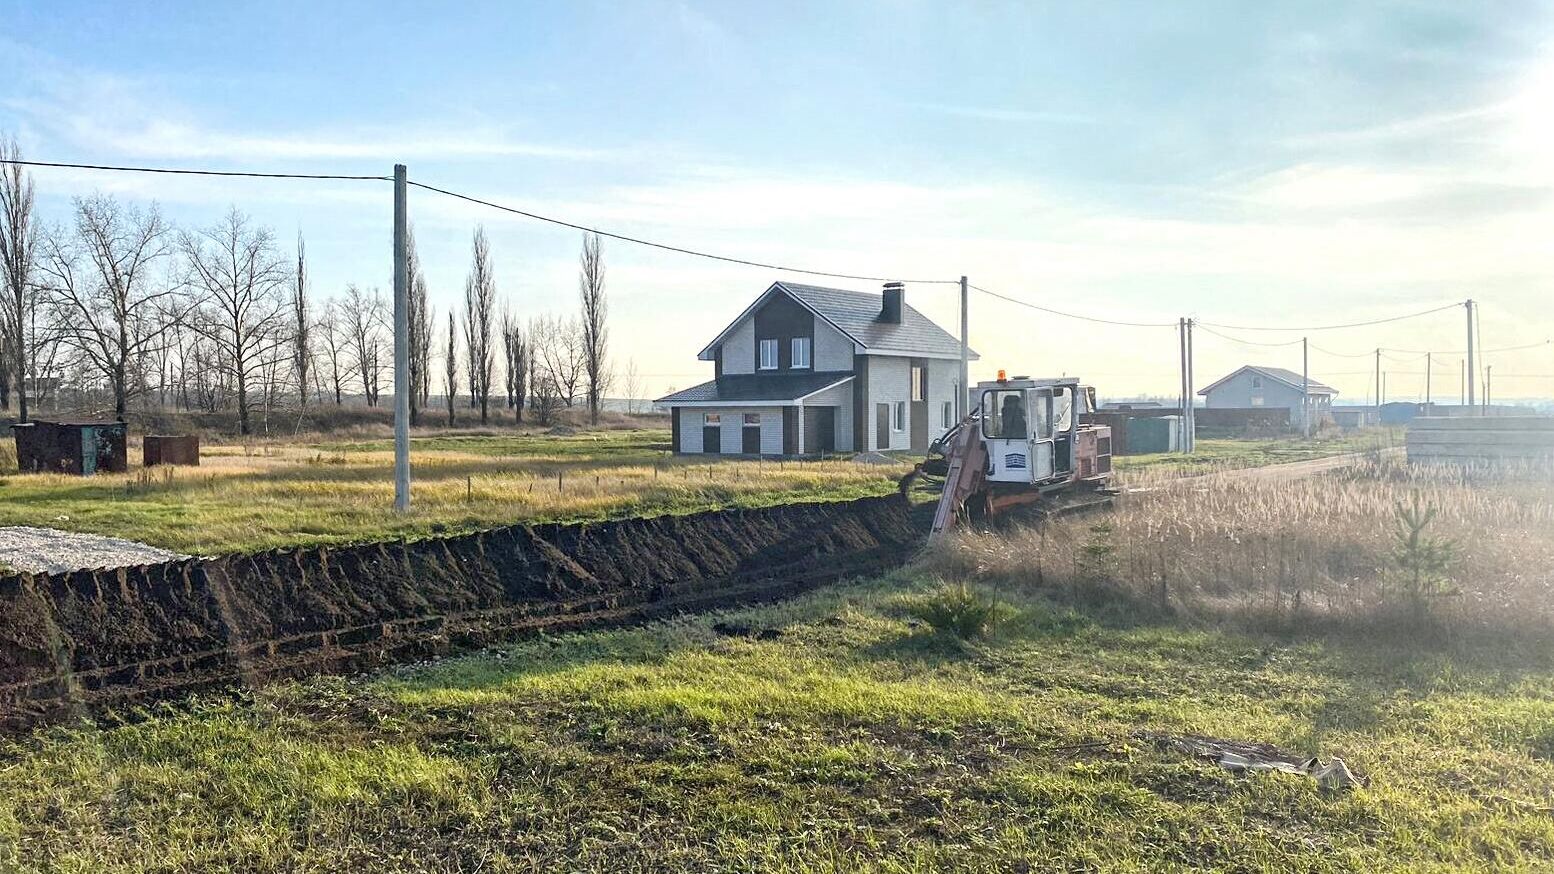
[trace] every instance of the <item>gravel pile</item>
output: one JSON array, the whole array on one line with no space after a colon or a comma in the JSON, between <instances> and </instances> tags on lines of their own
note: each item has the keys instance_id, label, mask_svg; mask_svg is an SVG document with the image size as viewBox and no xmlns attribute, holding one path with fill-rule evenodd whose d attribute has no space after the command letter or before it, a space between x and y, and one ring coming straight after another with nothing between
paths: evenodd
<instances>
[{"instance_id":1,"label":"gravel pile","mask_svg":"<svg viewBox=\"0 0 1554 874\"><path fill-rule=\"evenodd\" d=\"M138 542L97 535L71 532L47 528L14 526L0 528L0 566L33 573L56 573L84 569L113 568L125 566L158 563L187 556Z\"/></svg>"}]
</instances>

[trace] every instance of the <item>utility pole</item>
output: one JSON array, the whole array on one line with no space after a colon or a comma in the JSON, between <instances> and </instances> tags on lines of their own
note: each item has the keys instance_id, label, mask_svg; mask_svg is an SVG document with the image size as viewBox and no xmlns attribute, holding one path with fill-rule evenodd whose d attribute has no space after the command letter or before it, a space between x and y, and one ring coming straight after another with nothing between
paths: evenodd
<instances>
[{"instance_id":1,"label":"utility pole","mask_svg":"<svg viewBox=\"0 0 1554 874\"><path fill-rule=\"evenodd\" d=\"M1312 433L1311 424L1311 408L1309 388L1309 361L1308 338L1302 337L1302 383L1303 397L1302 402L1303 432L1306 439L1310 439Z\"/></svg>"},{"instance_id":2,"label":"utility pole","mask_svg":"<svg viewBox=\"0 0 1554 874\"><path fill-rule=\"evenodd\" d=\"M394 284L393 316L394 324L394 383L395 511L407 512L410 507L409 421L410 375L409 352L407 243L408 237L407 194L407 167L396 163L394 170L393 280Z\"/></svg>"},{"instance_id":3,"label":"utility pole","mask_svg":"<svg viewBox=\"0 0 1554 874\"><path fill-rule=\"evenodd\" d=\"M1473 299L1468 299L1465 303L1467 318L1467 356L1465 366L1465 370L1467 390L1466 405L1472 408L1475 404L1475 383L1478 373L1475 360L1474 323L1475 317Z\"/></svg>"},{"instance_id":4,"label":"utility pole","mask_svg":"<svg viewBox=\"0 0 1554 874\"><path fill-rule=\"evenodd\" d=\"M1432 353L1426 352L1426 367L1425 404L1429 406L1432 402Z\"/></svg>"},{"instance_id":5,"label":"utility pole","mask_svg":"<svg viewBox=\"0 0 1554 874\"><path fill-rule=\"evenodd\" d=\"M1467 407L1467 378L1466 364L1465 360L1459 360L1459 405Z\"/></svg>"},{"instance_id":6,"label":"utility pole","mask_svg":"<svg viewBox=\"0 0 1554 874\"><path fill-rule=\"evenodd\" d=\"M1379 346L1375 352L1375 407L1377 424L1380 424L1380 415L1382 388L1381 361L1381 349Z\"/></svg>"},{"instance_id":7,"label":"utility pole","mask_svg":"<svg viewBox=\"0 0 1554 874\"><path fill-rule=\"evenodd\" d=\"M1187 335L1187 381L1186 412L1187 450L1190 454L1195 452L1196 433L1195 414L1195 390L1193 337L1194 319L1188 317L1186 321Z\"/></svg>"},{"instance_id":8,"label":"utility pole","mask_svg":"<svg viewBox=\"0 0 1554 874\"><path fill-rule=\"evenodd\" d=\"M956 398L957 421L963 421L969 413L969 315L968 278L963 274L960 278L960 350L959 391Z\"/></svg>"},{"instance_id":9,"label":"utility pole","mask_svg":"<svg viewBox=\"0 0 1554 874\"><path fill-rule=\"evenodd\" d=\"M1483 411L1487 415L1491 405L1492 373L1492 365L1486 365L1485 370L1485 379L1483 397Z\"/></svg>"},{"instance_id":10,"label":"utility pole","mask_svg":"<svg viewBox=\"0 0 1554 874\"><path fill-rule=\"evenodd\" d=\"M1179 449L1185 453L1190 451L1187 446L1187 403L1188 391L1186 318L1179 318L1178 329L1179 327L1180 385L1181 412L1179 432L1180 434Z\"/></svg>"}]
</instances>

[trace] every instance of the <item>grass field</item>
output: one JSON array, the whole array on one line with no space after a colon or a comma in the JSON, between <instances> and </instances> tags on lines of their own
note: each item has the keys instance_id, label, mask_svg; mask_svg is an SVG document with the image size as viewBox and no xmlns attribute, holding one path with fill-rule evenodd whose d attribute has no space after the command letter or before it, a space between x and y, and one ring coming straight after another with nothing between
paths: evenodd
<instances>
[{"instance_id":1,"label":"grass field","mask_svg":"<svg viewBox=\"0 0 1554 874\"><path fill-rule=\"evenodd\" d=\"M1554 667L1547 647L1482 646L1445 651L1099 619L1005 592L1017 615L985 642L961 645L913 626L902 606L924 583L908 575L740 613L556 638L362 680L323 679L268 689L242 701L207 699L116 728L55 729L0 746L0 866L68 871L165 870L577 870L1005 871L1016 870L1527 870L1554 865ZM1275 773L1239 776L1155 745L1144 731L1268 741L1303 755L1341 756L1369 785L1346 792L1322 792L1307 778ZM725 635L731 627L780 632L774 640Z\"/></svg>"},{"instance_id":2,"label":"grass field","mask_svg":"<svg viewBox=\"0 0 1554 874\"><path fill-rule=\"evenodd\" d=\"M128 538L192 554L252 551L265 548L459 533L523 521L592 519L814 500L840 500L889 493L915 458L902 456L900 465L857 465L844 460L817 462L722 460L671 455L668 430L610 430L568 436L480 434L420 437L413 441L413 511L405 517L387 511L392 504L392 443L388 440L205 445L200 468L131 469L129 473L84 479L54 475L17 475L9 441L0 443L0 525L39 525ZM1121 471L1188 472L1279 463L1372 448L1392 438L1382 431L1353 436L1308 442L1292 438L1265 440L1202 440L1198 456L1154 455L1118 458Z\"/></svg>"},{"instance_id":3,"label":"grass field","mask_svg":"<svg viewBox=\"0 0 1554 874\"><path fill-rule=\"evenodd\" d=\"M306 544L335 543L456 533L531 520L557 521L641 515L812 500L841 500L892 492L908 465L859 465L844 461L776 462L672 456L668 430L611 431L564 436L432 436L413 440L412 513L393 515L392 444L386 441L204 446L200 468L133 468L126 474L78 478L55 475L0 475L0 525L43 525L133 539L184 552L204 554Z\"/></svg>"},{"instance_id":4,"label":"grass field","mask_svg":"<svg viewBox=\"0 0 1554 874\"><path fill-rule=\"evenodd\" d=\"M1544 871L1554 866L1554 625L1549 606L1554 489L1533 470L1497 476L1415 471L1378 458L1297 486L1265 478L1220 479L1128 496L1116 512L994 534L968 533L893 577L826 590L785 604L617 630L570 634L365 678L315 680L162 707L116 727L59 727L0 742L0 868L64 870L471 870L986 871L1055 870ZM1437 533L1461 537L1450 589L1423 614L1399 613L1388 542L1396 501L1415 494L1441 508ZM1236 775L1160 744L1162 733L1270 743L1298 756L1341 757L1366 785L1326 792L1306 777L1275 773ZM970 585L1008 614L988 637L965 643L912 619L943 580ZM1160 555L1180 553L1185 563L1166 565L1167 598L1154 602Z\"/></svg>"}]
</instances>

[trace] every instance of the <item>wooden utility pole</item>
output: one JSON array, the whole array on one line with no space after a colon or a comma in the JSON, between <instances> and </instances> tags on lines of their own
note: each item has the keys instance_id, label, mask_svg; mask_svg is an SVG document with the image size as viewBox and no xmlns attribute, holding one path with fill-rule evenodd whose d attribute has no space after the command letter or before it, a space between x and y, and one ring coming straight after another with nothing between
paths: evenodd
<instances>
[{"instance_id":1,"label":"wooden utility pole","mask_svg":"<svg viewBox=\"0 0 1554 874\"><path fill-rule=\"evenodd\" d=\"M395 511L406 512L410 507L409 422L410 378L408 299L408 266L407 167L397 163L394 168L393 280L394 376Z\"/></svg>"}]
</instances>

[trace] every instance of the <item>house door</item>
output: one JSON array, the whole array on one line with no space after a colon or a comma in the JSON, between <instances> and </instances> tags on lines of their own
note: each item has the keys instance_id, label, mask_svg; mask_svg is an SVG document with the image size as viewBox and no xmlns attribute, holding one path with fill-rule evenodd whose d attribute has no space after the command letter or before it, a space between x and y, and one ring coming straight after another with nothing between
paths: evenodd
<instances>
[{"instance_id":1,"label":"house door","mask_svg":"<svg viewBox=\"0 0 1554 874\"><path fill-rule=\"evenodd\" d=\"M742 453L746 455L759 455L761 450L761 427L759 423L753 425L746 423L742 428Z\"/></svg>"},{"instance_id":2,"label":"house door","mask_svg":"<svg viewBox=\"0 0 1554 874\"><path fill-rule=\"evenodd\" d=\"M890 404L876 404L876 449L888 449L890 445Z\"/></svg>"},{"instance_id":3,"label":"house door","mask_svg":"<svg viewBox=\"0 0 1554 874\"><path fill-rule=\"evenodd\" d=\"M709 417L709 421L704 424L702 438L702 451L706 454L719 454L721 450L721 424L716 417Z\"/></svg>"},{"instance_id":4,"label":"house door","mask_svg":"<svg viewBox=\"0 0 1554 874\"><path fill-rule=\"evenodd\" d=\"M818 407L812 408L816 425L816 432L813 445L813 451L822 454L830 454L835 452L835 407Z\"/></svg>"}]
</instances>

